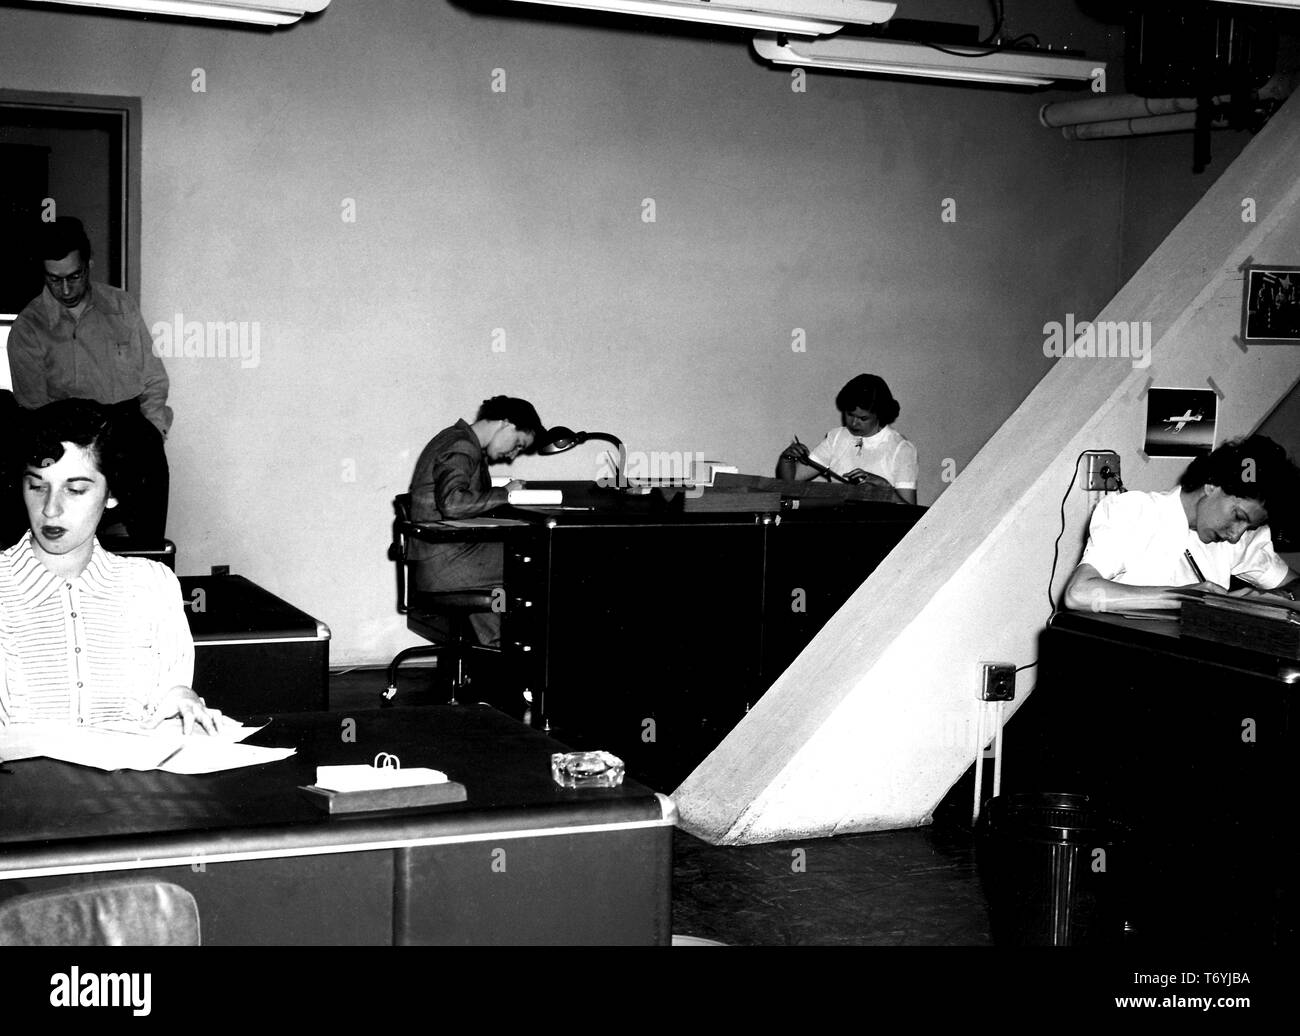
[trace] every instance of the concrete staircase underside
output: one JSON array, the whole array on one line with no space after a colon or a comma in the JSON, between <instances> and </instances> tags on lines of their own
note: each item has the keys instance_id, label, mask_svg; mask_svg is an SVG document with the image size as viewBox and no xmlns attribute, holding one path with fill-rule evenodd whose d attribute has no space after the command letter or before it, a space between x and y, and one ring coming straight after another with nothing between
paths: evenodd
<instances>
[{"instance_id":1,"label":"concrete staircase underside","mask_svg":"<svg viewBox=\"0 0 1300 1036\"><path fill-rule=\"evenodd\" d=\"M1154 350L1147 368L1125 357L1062 357L905 539L840 610L729 736L674 794L685 829L715 844L737 844L906 827L928 822L933 809L974 760L976 693L980 661L1034 662L1037 636L1050 614L1048 582L1061 505L1081 450L1110 448L1121 453L1125 483L1132 489L1163 489L1173 485L1187 461L1144 457L1147 387L1216 387L1221 394L1217 442L1251 432L1300 379L1300 346L1238 346L1244 263L1300 265L1300 104L1289 101L1095 320L1149 323ZM1066 526L1051 594L1055 596L1079 557L1093 498L1078 489L1066 495ZM1018 681L1018 702L1033 688L1031 669ZM1026 358L1041 357L1044 342L1025 341ZM1065 320L1066 314L1044 314L1044 322ZM1007 745L1007 765L1014 765L1014 744Z\"/></svg>"}]
</instances>

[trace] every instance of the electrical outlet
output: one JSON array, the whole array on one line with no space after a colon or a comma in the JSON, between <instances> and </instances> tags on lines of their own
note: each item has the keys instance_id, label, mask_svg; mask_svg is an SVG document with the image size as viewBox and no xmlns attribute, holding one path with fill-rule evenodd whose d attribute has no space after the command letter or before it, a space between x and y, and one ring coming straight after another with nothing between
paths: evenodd
<instances>
[{"instance_id":1,"label":"electrical outlet","mask_svg":"<svg viewBox=\"0 0 1300 1036\"><path fill-rule=\"evenodd\" d=\"M1117 489L1120 476L1120 457L1114 452L1096 452L1086 455L1087 464L1081 488L1087 491L1105 491Z\"/></svg>"},{"instance_id":2,"label":"electrical outlet","mask_svg":"<svg viewBox=\"0 0 1300 1036\"><path fill-rule=\"evenodd\" d=\"M994 663L984 662L982 666L981 700L997 702L1015 700L1015 666L1011 663Z\"/></svg>"},{"instance_id":3,"label":"electrical outlet","mask_svg":"<svg viewBox=\"0 0 1300 1036\"><path fill-rule=\"evenodd\" d=\"M230 565L214 565L210 567L212 576L224 576L230 574Z\"/></svg>"}]
</instances>

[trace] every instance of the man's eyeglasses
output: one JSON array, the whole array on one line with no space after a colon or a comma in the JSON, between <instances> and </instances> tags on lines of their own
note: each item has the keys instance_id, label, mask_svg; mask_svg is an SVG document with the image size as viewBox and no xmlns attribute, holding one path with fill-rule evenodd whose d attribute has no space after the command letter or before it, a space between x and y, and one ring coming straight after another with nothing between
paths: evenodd
<instances>
[{"instance_id":1,"label":"man's eyeglasses","mask_svg":"<svg viewBox=\"0 0 1300 1036\"><path fill-rule=\"evenodd\" d=\"M52 288L57 288L64 284L70 287L77 287L84 281L87 274L87 268L83 266L80 270L65 276L58 276L47 273L44 276L46 283Z\"/></svg>"}]
</instances>

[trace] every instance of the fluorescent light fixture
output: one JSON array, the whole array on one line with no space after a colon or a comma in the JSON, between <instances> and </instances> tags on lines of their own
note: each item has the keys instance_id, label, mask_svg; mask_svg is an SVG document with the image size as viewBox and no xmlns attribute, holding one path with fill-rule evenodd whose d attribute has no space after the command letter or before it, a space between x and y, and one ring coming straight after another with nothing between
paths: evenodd
<instances>
[{"instance_id":1,"label":"fluorescent light fixture","mask_svg":"<svg viewBox=\"0 0 1300 1036\"><path fill-rule=\"evenodd\" d=\"M328 5L329 0L33 0L37 2L88 7L110 11L123 11L147 14L209 20L230 21L261 25L287 25L296 22L306 13L320 12Z\"/></svg>"},{"instance_id":2,"label":"fluorescent light fixture","mask_svg":"<svg viewBox=\"0 0 1300 1036\"><path fill-rule=\"evenodd\" d=\"M517 0L527 2L620 14L688 21L807 36L819 36L838 32L847 24L869 25L886 22L894 16L897 3L872 0L578 0Z\"/></svg>"},{"instance_id":3,"label":"fluorescent light fixture","mask_svg":"<svg viewBox=\"0 0 1300 1036\"><path fill-rule=\"evenodd\" d=\"M1260 6L1281 8L1295 10L1300 10L1300 0L1220 0L1220 2L1230 2L1255 6Z\"/></svg>"},{"instance_id":4,"label":"fluorescent light fixture","mask_svg":"<svg viewBox=\"0 0 1300 1036\"><path fill-rule=\"evenodd\" d=\"M751 44L758 55L771 63L791 66L1029 86L1044 86L1059 80L1087 80L1106 67L1105 62L1025 50L999 50L990 54L987 48L946 46L943 51L922 44L843 36L829 39L781 42L773 34L757 34Z\"/></svg>"}]
</instances>

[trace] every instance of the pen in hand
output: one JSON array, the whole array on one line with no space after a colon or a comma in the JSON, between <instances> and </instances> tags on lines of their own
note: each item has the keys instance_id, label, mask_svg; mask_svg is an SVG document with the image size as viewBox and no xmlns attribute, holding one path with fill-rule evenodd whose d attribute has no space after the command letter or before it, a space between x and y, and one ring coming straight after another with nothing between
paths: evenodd
<instances>
[{"instance_id":1,"label":"pen in hand","mask_svg":"<svg viewBox=\"0 0 1300 1036\"><path fill-rule=\"evenodd\" d=\"M1195 575L1198 582L1206 582L1205 576L1200 569L1189 549L1185 549L1184 554L1186 559Z\"/></svg>"}]
</instances>

